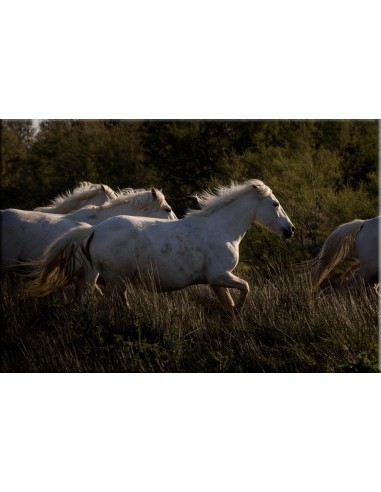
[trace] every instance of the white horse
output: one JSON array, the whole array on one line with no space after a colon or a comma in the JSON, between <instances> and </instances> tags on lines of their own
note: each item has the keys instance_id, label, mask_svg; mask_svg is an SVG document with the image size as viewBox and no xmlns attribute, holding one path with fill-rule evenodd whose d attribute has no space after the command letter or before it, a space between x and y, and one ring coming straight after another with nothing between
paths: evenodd
<instances>
[{"instance_id":1,"label":"white horse","mask_svg":"<svg viewBox=\"0 0 381 492\"><path fill-rule=\"evenodd\" d=\"M84 223L91 224L97 224L113 216L123 214L138 216L143 216L174 220L176 217L161 191L152 188L152 190L124 190L114 199L107 202L101 206L89 206L66 215L58 214L51 214L35 211L26 211L14 209L5 209L0 212L1 226L1 259L0 268L1 274L27 260L35 260L41 257L47 246L67 231Z\"/></svg>"},{"instance_id":2,"label":"white horse","mask_svg":"<svg viewBox=\"0 0 381 492\"><path fill-rule=\"evenodd\" d=\"M284 239L292 237L295 228L268 186L258 180L251 180L241 185L217 189L215 194L204 192L199 198L201 210L191 211L182 219L170 222L157 219L117 216L92 227L80 227L70 232L51 245L40 260L34 263L33 279L27 290L28 297L40 297L50 294L70 281L76 269L77 256L87 259L86 269L95 268L106 282L106 289L113 290L125 295L127 281L131 282L138 281L147 285L153 280L154 287L160 291L173 291L195 284L209 284L228 311L235 306L227 288L239 289L240 294L236 309L241 308L249 291L248 283L232 273L239 260L239 245L248 228L253 221Z\"/></svg>"},{"instance_id":3,"label":"white horse","mask_svg":"<svg viewBox=\"0 0 381 492\"><path fill-rule=\"evenodd\" d=\"M101 184L94 184L90 182L82 182L71 192L69 191L64 194L58 196L52 200L50 206L42 207L38 207L33 210L37 211L58 214L66 214L90 205L100 206L112 199L117 198L117 195L109 186Z\"/></svg>"},{"instance_id":4,"label":"white horse","mask_svg":"<svg viewBox=\"0 0 381 492\"><path fill-rule=\"evenodd\" d=\"M334 268L346 258L357 253L358 260L355 264L355 268L359 268L354 279L355 283L362 281L374 285L379 284L379 240L380 216L366 220L361 220L357 219L348 223L342 224L338 227L327 237L319 254L316 260L317 262L312 275L312 281L313 289L317 288Z\"/></svg>"}]
</instances>

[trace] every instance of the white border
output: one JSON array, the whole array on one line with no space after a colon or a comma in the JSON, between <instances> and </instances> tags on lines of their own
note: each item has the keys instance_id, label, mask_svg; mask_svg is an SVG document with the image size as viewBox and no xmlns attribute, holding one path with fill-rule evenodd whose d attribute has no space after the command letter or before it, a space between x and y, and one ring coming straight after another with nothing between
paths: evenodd
<instances>
[{"instance_id":1,"label":"white border","mask_svg":"<svg viewBox=\"0 0 381 492\"><path fill-rule=\"evenodd\" d=\"M376 1L325 1L310 3L299 1L160 1L41 1L14 1L2 6L2 75L0 83L0 117L5 118L277 118L379 118L381 111L379 64L379 18ZM378 480L377 444L380 440L379 416L380 396L378 375L46 375L4 375L0 376L1 403L0 408L1 435L2 490L13 491L153 490L223 490L357 491L373 488Z\"/></svg>"}]
</instances>

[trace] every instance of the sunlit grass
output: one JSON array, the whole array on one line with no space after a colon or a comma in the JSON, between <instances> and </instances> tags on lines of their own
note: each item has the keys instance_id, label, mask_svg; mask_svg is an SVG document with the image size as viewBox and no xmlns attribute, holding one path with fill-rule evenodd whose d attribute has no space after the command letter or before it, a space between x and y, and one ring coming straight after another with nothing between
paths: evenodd
<instances>
[{"instance_id":1,"label":"sunlit grass","mask_svg":"<svg viewBox=\"0 0 381 492\"><path fill-rule=\"evenodd\" d=\"M3 328L1 338L2 371L11 372L75 372L313 372L378 371L378 297L370 290L362 287L355 291L332 289L314 295L310 294L306 276L274 270L267 275L250 278L251 291L241 315L233 318L222 312L217 300L207 286L198 286L167 294L154 293L135 288L128 287L129 310L120 298L97 298L87 293L76 303L63 305L59 292L47 298L27 301L22 299L19 282L12 279L3 281L1 287ZM244 271L245 278L251 277L250 272Z\"/></svg>"}]
</instances>

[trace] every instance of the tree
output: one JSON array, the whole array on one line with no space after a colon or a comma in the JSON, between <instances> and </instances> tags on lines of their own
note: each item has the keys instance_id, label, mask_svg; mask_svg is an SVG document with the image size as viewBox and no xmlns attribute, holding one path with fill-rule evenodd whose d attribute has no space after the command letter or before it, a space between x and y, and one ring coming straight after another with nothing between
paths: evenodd
<instances>
[{"instance_id":1,"label":"tree","mask_svg":"<svg viewBox=\"0 0 381 492\"><path fill-rule=\"evenodd\" d=\"M34 191L30 187L30 176L28 170L28 158L29 152L34 140L36 131L32 120L2 120L1 143L1 204L2 208L12 206L26 207Z\"/></svg>"}]
</instances>

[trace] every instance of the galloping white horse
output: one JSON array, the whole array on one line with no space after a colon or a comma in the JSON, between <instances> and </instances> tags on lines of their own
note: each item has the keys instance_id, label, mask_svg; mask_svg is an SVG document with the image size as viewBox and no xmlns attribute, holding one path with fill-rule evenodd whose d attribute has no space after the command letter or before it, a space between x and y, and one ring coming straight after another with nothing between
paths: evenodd
<instances>
[{"instance_id":1,"label":"galloping white horse","mask_svg":"<svg viewBox=\"0 0 381 492\"><path fill-rule=\"evenodd\" d=\"M327 237L317 258L317 263L312 275L313 290L317 288L334 268L347 257L356 252L359 260L359 269L354 279L356 283L363 281L375 285L379 283L379 240L380 216L366 220L361 220L357 219L348 223L344 223L338 227Z\"/></svg>"},{"instance_id":2,"label":"galloping white horse","mask_svg":"<svg viewBox=\"0 0 381 492\"><path fill-rule=\"evenodd\" d=\"M111 217L121 214L154 217L166 219L177 219L161 191L153 189L149 191L143 190L123 190L117 197L101 206L89 206L66 215L58 214L51 214L35 211L26 211L14 209L7 209L0 212L1 228L1 261L0 268L1 274L22 262L38 259L50 243L69 230L84 223L91 224L97 224Z\"/></svg>"},{"instance_id":3,"label":"galloping white horse","mask_svg":"<svg viewBox=\"0 0 381 492\"><path fill-rule=\"evenodd\" d=\"M242 185L218 188L215 195L205 191L198 199L202 210L190 211L183 219L172 221L135 217L117 216L92 227L79 227L60 238L48 248L43 257L34 264L33 280L27 290L28 297L42 297L69 283L76 269L77 256L87 259L86 269L95 268L106 282L106 289L114 289L125 296L126 281L139 281L147 285L153 280L156 289L163 291L178 290L193 284L209 284L227 310L235 307L227 288L239 289L240 294L236 309L241 308L249 291L248 283L231 273L239 261L239 245L248 228L253 221L284 239L292 237L295 228L268 186L258 180L250 180Z\"/></svg>"},{"instance_id":4,"label":"galloping white horse","mask_svg":"<svg viewBox=\"0 0 381 492\"><path fill-rule=\"evenodd\" d=\"M101 184L94 184L90 182L82 182L71 192L69 191L62 195L59 195L51 201L51 205L44 207L38 207L34 209L36 211L59 214L66 214L89 205L101 206L111 199L117 198L117 195L109 186Z\"/></svg>"}]
</instances>

